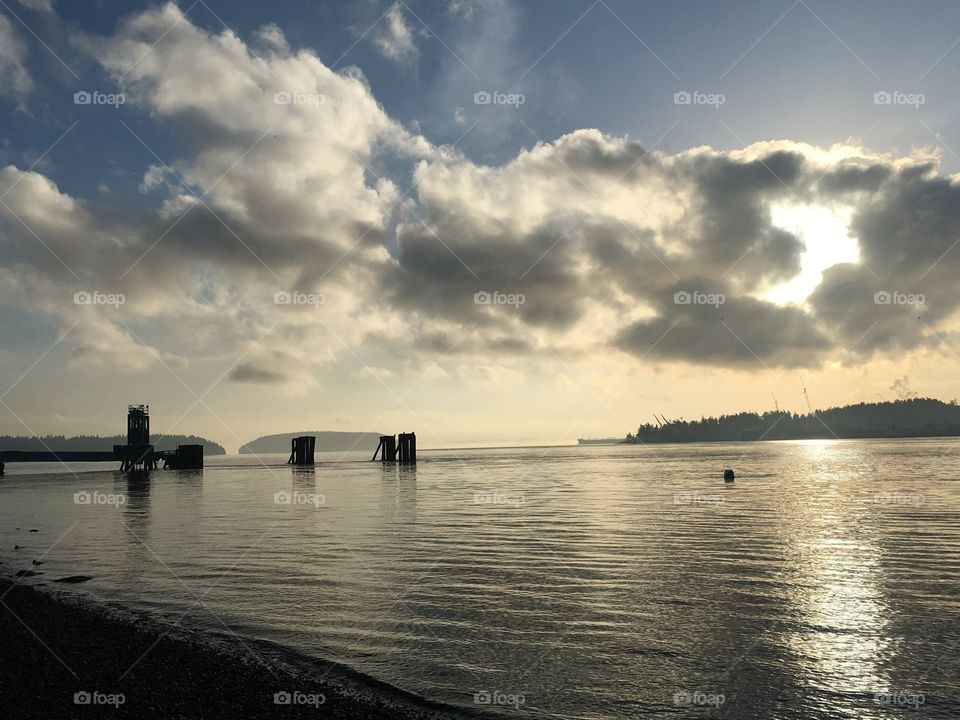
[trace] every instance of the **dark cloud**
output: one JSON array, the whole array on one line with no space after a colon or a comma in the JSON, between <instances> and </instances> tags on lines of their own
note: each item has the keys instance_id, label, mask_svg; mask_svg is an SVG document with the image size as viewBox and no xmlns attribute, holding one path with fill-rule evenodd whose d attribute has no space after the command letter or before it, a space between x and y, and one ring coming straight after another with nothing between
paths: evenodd
<instances>
[{"instance_id":1,"label":"dark cloud","mask_svg":"<svg viewBox=\"0 0 960 720\"><path fill-rule=\"evenodd\" d=\"M806 367L818 365L823 354L832 345L810 316L798 308L777 306L749 298L730 298L722 305L716 307L705 305L679 305L653 318L636 322L623 329L615 338L614 346L632 355L659 360L675 360L701 365L736 367Z\"/></svg>"}]
</instances>

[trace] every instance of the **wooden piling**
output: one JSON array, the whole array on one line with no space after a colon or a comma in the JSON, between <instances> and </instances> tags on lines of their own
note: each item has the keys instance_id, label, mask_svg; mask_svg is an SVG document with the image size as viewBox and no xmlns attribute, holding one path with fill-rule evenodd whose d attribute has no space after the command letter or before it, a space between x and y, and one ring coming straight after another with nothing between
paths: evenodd
<instances>
[{"instance_id":1,"label":"wooden piling","mask_svg":"<svg viewBox=\"0 0 960 720\"><path fill-rule=\"evenodd\" d=\"M378 453L382 462L392 462L396 461L396 437L391 435L389 436L380 436L378 445L370 461L377 460Z\"/></svg>"},{"instance_id":2,"label":"wooden piling","mask_svg":"<svg viewBox=\"0 0 960 720\"><path fill-rule=\"evenodd\" d=\"M315 442L317 437L313 436L299 436L291 439L291 454L287 464L294 464L299 466L314 465Z\"/></svg>"},{"instance_id":3,"label":"wooden piling","mask_svg":"<svg viewBox=\"0 0 960 720\"><path fill-rule=\"evenodd\" d=\"M398 436L399 444L399 462L402 464L416 464L416 438L415 433L402 433Z\"/></svg>"}]
</instances>

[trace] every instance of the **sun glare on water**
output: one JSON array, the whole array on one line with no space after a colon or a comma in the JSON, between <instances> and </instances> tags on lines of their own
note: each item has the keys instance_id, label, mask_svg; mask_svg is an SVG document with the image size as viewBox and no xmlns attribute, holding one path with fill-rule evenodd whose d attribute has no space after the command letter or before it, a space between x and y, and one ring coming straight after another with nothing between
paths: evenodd
<instances>
[{"instance_id":1,"label":"sun glare on water","mask_svg":"<svg viewBox=\"0 0 960 720\"><path fill-rule=\"evenodd\" d=\"M801 258L801 272L787 282L774 287L764 294L764 299L780 304L803 303L820 282L822 272L835 264L859 261L859 253L856 240L848 234L851 212L849 208L840 210L806 205L776 205L771 208L772 221L775 226L795 234L806 246Z\"/></svg>"}]
</instances>

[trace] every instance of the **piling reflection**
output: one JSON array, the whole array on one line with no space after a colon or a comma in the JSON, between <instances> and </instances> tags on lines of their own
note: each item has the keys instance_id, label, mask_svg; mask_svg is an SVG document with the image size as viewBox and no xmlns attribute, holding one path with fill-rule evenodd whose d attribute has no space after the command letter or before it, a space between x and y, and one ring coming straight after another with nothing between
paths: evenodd
<instances>
[{"instance_id":1,"label":"piling reflection","mask_svg":"<svg viewBox=\"0 0 960 720\"><path fill-rule=\"evenodd\" d=\"M121 515L123 535L127 541L126 568L131 577L138 577L147 573L149 565L152 561L147 547L150 525L151 499L151 470L133 470L125 473L125 491L126 501L122 506Z\"/></svg>"}]
</instances>

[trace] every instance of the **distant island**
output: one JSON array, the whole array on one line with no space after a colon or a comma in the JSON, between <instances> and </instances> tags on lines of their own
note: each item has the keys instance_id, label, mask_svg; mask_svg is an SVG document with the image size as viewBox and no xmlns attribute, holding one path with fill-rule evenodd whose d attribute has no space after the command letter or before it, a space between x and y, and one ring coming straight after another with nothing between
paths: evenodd
<instances>
[{"instance_id":1,"label":"distant island","mask_svg":"<svg viewBox=\"0 0 960 720\"><path fill-rule=\"evenodd\" d=\"M371 432L306 431L293 433L268 435L260 437L242 446L239 450L240 454L290 453L291 447L291 441L294 437L306 435L316 436L316 451L328 451L369 450L371 454L378 444L381 433Z\"/></svg>"},{"instance_id":2,"label":"distant island","mask_svg":"<svg viewBox=\"0 0 960 720\"><path fill-rule=\"evenodd\" d=\"M641 425L635 434L629 433L619 442L626 444L814 439L894 438L960 436L960 409L955 400L948 403L933 398L911 398L891 402L865 403L814 411L808 414L797 414L781 411L768 411L761 414L748 412L690 421L681 419Z\"/></svg>"},{"instance_id":3,"label":"distant island","mask_svg":"<svg viewBox=\"0 0 960 720\"><path fill-rule=\"evenodd\" d=\"M66 437L61 435L47 436L0 436L0 451L53 452L83 451L92 452L111 452L114 445L126 445L127 439L126 435L104 436L84 436ZM225 448L219 444L204 438L191 435L158 435L152 440L157 451L175 450L178 445L203 445L205 455L226 455Z\"/></svg>"}]
</instances>

